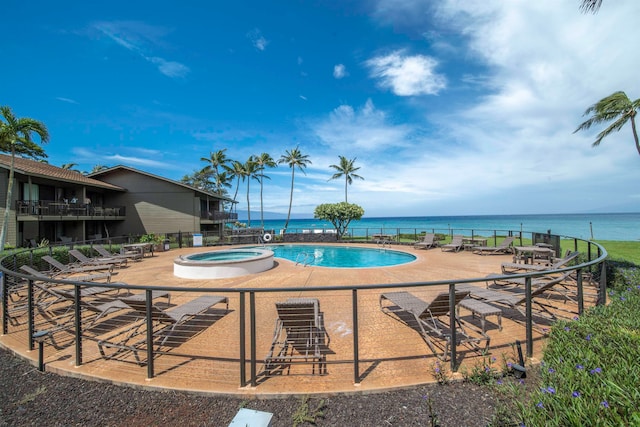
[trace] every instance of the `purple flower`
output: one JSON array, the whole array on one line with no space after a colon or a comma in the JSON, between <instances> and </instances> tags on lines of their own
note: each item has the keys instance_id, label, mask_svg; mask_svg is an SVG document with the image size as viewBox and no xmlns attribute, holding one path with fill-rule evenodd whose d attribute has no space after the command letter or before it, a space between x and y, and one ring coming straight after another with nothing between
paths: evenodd
<instances>
[{"instance_id":1,"label":"purple flower","mask_svg":"<svg viewBox=\"0 0 640 427\"><path fill-rule=\"evenodd\" d=\"M498 379L497 382L498 385L502 385L503 383L502 379Z\"/></svg>"},{"instance_id":2,"label":"purple flower","mask_svg":"<svg viewBox=\"0 0 640 427\"><path fill-rule=\"evenodd\" d=\"M602 401L601 403L601 407L602 406L606 408L609 408L609 405L607 401Z\"/></svg>"},{"instance_id":3,"label":"purple flower","mask_svg":"<svg viewBox=\"0 0 640 427\"><path fill-rule=\"evenodd\" d=\"M544 407L543 403L542 402L538 402L536 406L539 408L543 409Z\"/></svg>"},{"instance_id":4,"label":"purple flower","mask_svg":"<svg viewBox=\"0 0 640 427\"><path fill-rule=\"evenodd\" d=\"M548 371L550 373L554 373L556 372L555 369L551 368L549 368Z\"/></svg>"},{"instance_id":5,"label":"purple flower","mask_svg":"<svg viewBox=\"0 0 640 427\"><path fill-rule=\"evenodd\" d=\"M623 296L621 296L620 299L620 301L624 301L622 302L626 301L626 298Z\"/></svg>"},{"instance_id":6,"label":"purple flower","mask_svg":"<svg viewBox=\"0 0 640 427\"><path fill-rule=\"evenodd\" d=\"M575 316L574 315L573 320L578 321L579 320L579 316Z\"/></svg>"},{"instance_id":7,"label":"purple flower","mask_svg":"<svg viewBox=\"0 0 640 427\"><path fill-rule=\"evenodd\" d=\"M512 363L511 362L507 362L507 367L511 369L512 367Z\"/></svg>"},{"instance_id":8,"label":"purple flower","mask_svg":"<svg viewBox=\"0 0 640 427\"><path fill-rule=\"evenodd\" d=\"M584 366L580 364L578 364L577 366L576 364L576 369L580 370L584 369Z\"/></svg>"},{"instance_id":9,"label":"purple flower","mask_svg":"<svg viewBox=\"0 0 640 427\"><path fill-rule=\"evenodd\" d=\"M519 383L520 385L524 385L525 383L523 379L519 379Z\"/></svg>"},{"instance_id":10,"label":"purple flower","mask_svg":"<svg viewBox=\"0 0 640 427\"><path fill-rule=\"evenodd\" d=\"M566 326L565 325L564 330L568 332L569 330L570 332L570 328Z\"/></svg>"},{"instance_id":11,"label":"purple flower","mask_svg":"<svg viewBox=\"0 0 640 427\"><path fill-rule=\"evenodd\" d=\"M548 387L547 390L548 393L551 394L555 394L556 391L555 388L551 387Z\"/></svg>"},{"instance_id":12,"label":"purple flower","mask_svg":"<svg viewBox=\"0 0 640 427\"><path fill-rule=\"evenodd\" d=\"M602 372L602 369L599 367L593 369L589 372L592 374L597 374Z\"/></svg>"},{"instance_id":13,"label":"purple flower","mask_svg":"<svg viewBox=\"0 0 640 427\"><path fill-rule=\"evenodd\" d=\"M576 398L581 396L580 392L576 391L573 391L572 396L572 397Z\"/></svg>"},{"instance_id":14,"label":"purple flower","mask_svg":"<svg viewBox=\"0 0 640 427\"><path fill-rule=\"evenodd\" d=\"M589 334L584 338L588 341L592 340L591 339L591 334Z\"/></svg>"}]
</instances>

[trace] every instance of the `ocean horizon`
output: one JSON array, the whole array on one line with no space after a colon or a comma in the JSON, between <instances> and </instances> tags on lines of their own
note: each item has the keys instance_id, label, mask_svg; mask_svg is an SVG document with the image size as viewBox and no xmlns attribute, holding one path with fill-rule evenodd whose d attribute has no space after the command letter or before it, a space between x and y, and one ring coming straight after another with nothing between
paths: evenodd
<instances>
[{"instance_id":1,"label":"ocean horizon","mask_svg":"<svg viewBox=\"0 0 640 427\"><path fill-rule=\"evenodd\" d=\"M386 234L421 232L426 231L444 233L454 233L459 230L461 234L470 233L472 229L477 234L490 234L507 230L516 231L545 233L549 232L565 237L575 237L584 239L626 241L640 240L640 213L583 213L579 214L538 214L516 215L473 215L451 216L365 217L358 221L351 221L348 231L357 236L375 232ZM311 218L297 218L289 220L288 231L316 230L334 228L330 222ZM264 228L279 233L285 224L286 219L264 219ZM257 227L261 225L259 212L257 216L252 213L250 226ZM248 226L248 219L238 220Z\"/></svg>"}]
</instances>

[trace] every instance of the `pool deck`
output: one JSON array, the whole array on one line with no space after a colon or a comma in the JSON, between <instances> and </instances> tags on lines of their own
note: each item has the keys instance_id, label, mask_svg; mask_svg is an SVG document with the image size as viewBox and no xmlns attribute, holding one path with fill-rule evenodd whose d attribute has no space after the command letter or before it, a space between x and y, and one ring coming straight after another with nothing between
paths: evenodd
<instances>
[{"instance_id":1,"label":"pool deck","mask_svg":"<svg viewBox=\"0 0 640 427\"><path fill-rule=\"evenodd\" d=\"M48 370L62 374L140 387L187 390L199 393L236 395L247 397L273 397L289 395L375 392L433 382L437 360L416 331L382 312L379 305L379 295L386 290L360 290L358 294L360 381L354 382L353 349L351 290L345 291L289 292L260 294L256 301L257 333L257 357L260 361L266 354L272 339L276 314L274 303L291 297L310 297L319 298L330 340L327 375L308 375L311 370L309 365L294 366L290 373L261 379L257 386L240 387L238 357L239 300L237 294L228 294L230 310L206 330L171 351L182 354L202 354L203 358L186 359L164 354L154 359L156 376L148 380L146 367L127 362L102 359L97 350L97 346L85 345L82 366L75 366L74 345L58 350L49 345L45 345L45 362ZM184 279L173 275L173 261L177 256L206 251L231 249L231 247L186 248L161 252L117 271L112 281L143 285L201 288L246 288L293 287L312 288L333 285L393 284L482 277L500 271L500 263L512 260L512 255L496 255L482 256L463 251L458 253L444 252L437 248L426 250L394 245L390 249L406 251L417 256L416 261L393 267L338 269L296 265L290 261L277 259L274 268L262 273L226 279ZM505 309L500 332L495 317L487 317L487 332L491 338L489 357L497 360L493 366L500 370L503 356L513 360L515 352L513 345L516 338L524 342L525 332L523 324L512 320L513 314ZM0 344L35 362L38 356L37 350L27 352L25 334L0 335ZM485 362L488 358L459 345L458 356L462 370ZM411 292L427 301L448 288L444 286L435 288L412 288ZM533 362L540 357L545 335L534 329ZM194 295L186 292L172 292L171 305L192 299ZM560 308L567 311L562 317L571 318L578 309L574 305L557 302ZM461 314L464 320L479 326L479 320L463 309ZM448 362L439 362L447 370Z\"/></svg>"}]
</instances>

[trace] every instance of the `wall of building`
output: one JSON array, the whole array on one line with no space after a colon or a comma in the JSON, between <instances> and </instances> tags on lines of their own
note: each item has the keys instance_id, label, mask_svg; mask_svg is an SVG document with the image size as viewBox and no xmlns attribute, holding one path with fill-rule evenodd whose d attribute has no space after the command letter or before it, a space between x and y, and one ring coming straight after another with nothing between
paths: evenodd
<instances>
[{"instance_id":1,"label":"wall of building","mask_svg":"<svg viewBox=\"0 0 640 427\"><path fill-rule=\"evenodd\" d=\"M111 235L143 234L181 231L186 232L200 232L200 223L199 200L195 195L194 191L167 181L124 169L119 169L100 176L100 180L125 188L127 192L123 194L112 194L108 204L125 206L126 213L126 221L107 224Z\"/></svg>"}]
</instances>

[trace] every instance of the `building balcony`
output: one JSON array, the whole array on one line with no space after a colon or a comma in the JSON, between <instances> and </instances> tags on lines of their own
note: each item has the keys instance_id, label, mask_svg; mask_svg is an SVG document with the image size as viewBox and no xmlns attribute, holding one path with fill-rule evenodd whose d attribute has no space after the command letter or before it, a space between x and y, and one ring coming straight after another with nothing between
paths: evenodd
<instances>
[{"instance_id":1,"label":"building balcony","mask_svg":"<svg viewBox=\"0 0 640 427\"><path fill-rule=\"evenodd\" d=\"M25 217L37 217L43 219L50 219L65 218L74 219L80 217L84 219L120 219L126 215L125 206L107 206L79 203L61 202L38 200L40 201L33 201L17 200L15 209L17 216L26 219Z\"/></svg>"},{"instance_id":2,"label":"building balcony","mask_svg":"<svg viewBox=\"0 0 640 427\"><path fill-rule=\"evenodd\" d=\"M209 220L213 222L233 222L237 221L238 217L238 213L232 213L216 211L202 211L200 217L204 220Z\"/></svg>"}]
</instances>

